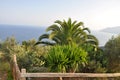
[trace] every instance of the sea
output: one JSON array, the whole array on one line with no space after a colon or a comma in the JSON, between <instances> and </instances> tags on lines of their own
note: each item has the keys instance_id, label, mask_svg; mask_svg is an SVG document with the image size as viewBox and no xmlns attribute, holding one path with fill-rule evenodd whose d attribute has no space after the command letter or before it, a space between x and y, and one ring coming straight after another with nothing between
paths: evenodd
<instances>
[{"instance_id":1,"label":"sea","mask_svg":"<svg viewBox=\"0 0 120 80\"><path fill-rule=\"evenodd\" d=\"M0 41L4 41L5 40L9 37L16 37L14 38L18 41L17 42L21 43L23 41L31 40L32 39L36 39L36 42L40 36L41 35L45 33L46 33L46 27L38 26L31 26L17 25L0 25Z\"/></svg>"}]
</instances>

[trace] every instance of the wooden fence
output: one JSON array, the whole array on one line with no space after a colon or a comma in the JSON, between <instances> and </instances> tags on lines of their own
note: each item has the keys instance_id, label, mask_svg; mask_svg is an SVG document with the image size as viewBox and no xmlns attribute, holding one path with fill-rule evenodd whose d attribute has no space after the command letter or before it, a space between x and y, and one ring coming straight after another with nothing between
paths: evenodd
<instances>
[{"instance_id":1,"label":"wooden fence","mask_svg":"<svg viewBox=\"0 0 120 80\"><path fill-rule=\"evenodd\" d=\"M32 77L36 78L34 77L40 77L38 78L46 77L46 78L50 77L48 78L52 77L56 78L55 77L57 78L59 77L62 78L69 77L72 78L72 77L76 78L74 77L79 78L77 77L82 78L109 78L120 77L120 73L28 73L27 74L26 69L21 69L21 73L20 71L16 60L16 56L14 54L14 70L15 68L14 76L14 80L26 80L26 78Z\"/></svg>"}]
</instances>

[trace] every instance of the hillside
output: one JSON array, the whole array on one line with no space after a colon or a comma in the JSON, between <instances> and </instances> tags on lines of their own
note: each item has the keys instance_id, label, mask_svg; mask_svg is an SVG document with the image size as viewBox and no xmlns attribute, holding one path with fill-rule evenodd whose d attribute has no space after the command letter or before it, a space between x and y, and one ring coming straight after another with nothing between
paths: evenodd
<instances>
[{"instance_id":1,"label":"hillside","mask_svg":"<svg viewBox=\"0 0 120 80\"><path fill-rule=\"evenodd\" d=\"M114 27L106 28L100 31L105 32L115 34L120 34L120 26L116 26L118 27Z\"/></svg>"},{"instance_id":2,"label":"hillside","mask_svg":"<svg viewBox=\"0 0 120 80\"><path fill-rule=\"evenodd\" d=\"M113 33L109 33L100 31L92 31L92 34L98 38L99 42L99 46L104 46L106 42L110 39L111 39L112 36L116 36L117 35Z\"/></svg>"}]
</instances>

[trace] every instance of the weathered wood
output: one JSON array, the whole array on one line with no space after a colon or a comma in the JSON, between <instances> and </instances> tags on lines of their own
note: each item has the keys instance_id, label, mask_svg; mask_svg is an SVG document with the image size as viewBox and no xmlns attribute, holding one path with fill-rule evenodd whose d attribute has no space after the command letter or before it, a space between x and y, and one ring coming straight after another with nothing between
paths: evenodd
<instances>
[{"instance_id":1,"label":"weathered wood","mask_svg":"<svg viewBox=\"0 0 120 80\"><path fill-rule=\"evenodd\" d=\"M13 58L13 62L16 63L17 63L16 55L14 53Z\"/></svg>"},{"instance_id":2,"label":"weathered wood","mask_svg":"<svg viewBox=\"0 0 120 80\"><path fill-rule=\"evenodd\" d=\"M120 73L21 73L21 77L100 77L98 78L103 77L120 77Z\"/></svg>"},{"instance_id":3,"label":"weathered wood","mask_svg":"<svg viewBox=\"0 0 120 80\"><path fill-rule=\"evenodd\" d=\"M15 54L13 57L13 65L14 63L13 68L13 72L14 76L13 74L14 80L20 80L21 76L21 73L18 66L16 56Z\"/></svg>"},{"instance_id":4,"label":"weathered wood","mask_svg":"<svg viewBox=\"0 0 120 80\"><path fill-rule=\"evenodd\" d=\"M107 77L105 78L111 77L109 78L116 77L120 77L120 73L26 73L26 69L22 69L20 73L20 71L17 63L16 56L15 54L13 60L15 72L14 73L16 74L15 77L18 77L14 80L26 80L26 77L60 77L61 80L62 80L62 77L74 77L87 78L94 78L92 77L97 78L102 78Z\"/></svg>"},{"instance_id":5,"label":"weathered wood","mask_svg":"<svg viewBox=\"0 0 120 80\"><path fill-rule=\"evenodd\" d=\"M26 69L21 69L21 73L24 74L26 73ZM26 80L26 77L22 77L21 80Z\"/></svg>"}]
</instances>

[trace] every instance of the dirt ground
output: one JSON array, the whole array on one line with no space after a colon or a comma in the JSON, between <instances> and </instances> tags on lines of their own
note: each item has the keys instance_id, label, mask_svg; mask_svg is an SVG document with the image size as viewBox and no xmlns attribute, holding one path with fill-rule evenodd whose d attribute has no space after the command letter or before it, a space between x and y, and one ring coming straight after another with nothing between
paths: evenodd
<instances>
[{"instance_id":1,"label":"dirt ground","mask_svg":"<svg viewBox=\"0 0 120 80\"><path fill-rule=\"evenodd\" d=\"M1 72L0 70L0 80L7 80L7 73L5 72Z\"/></svg>"}]
</instances>

